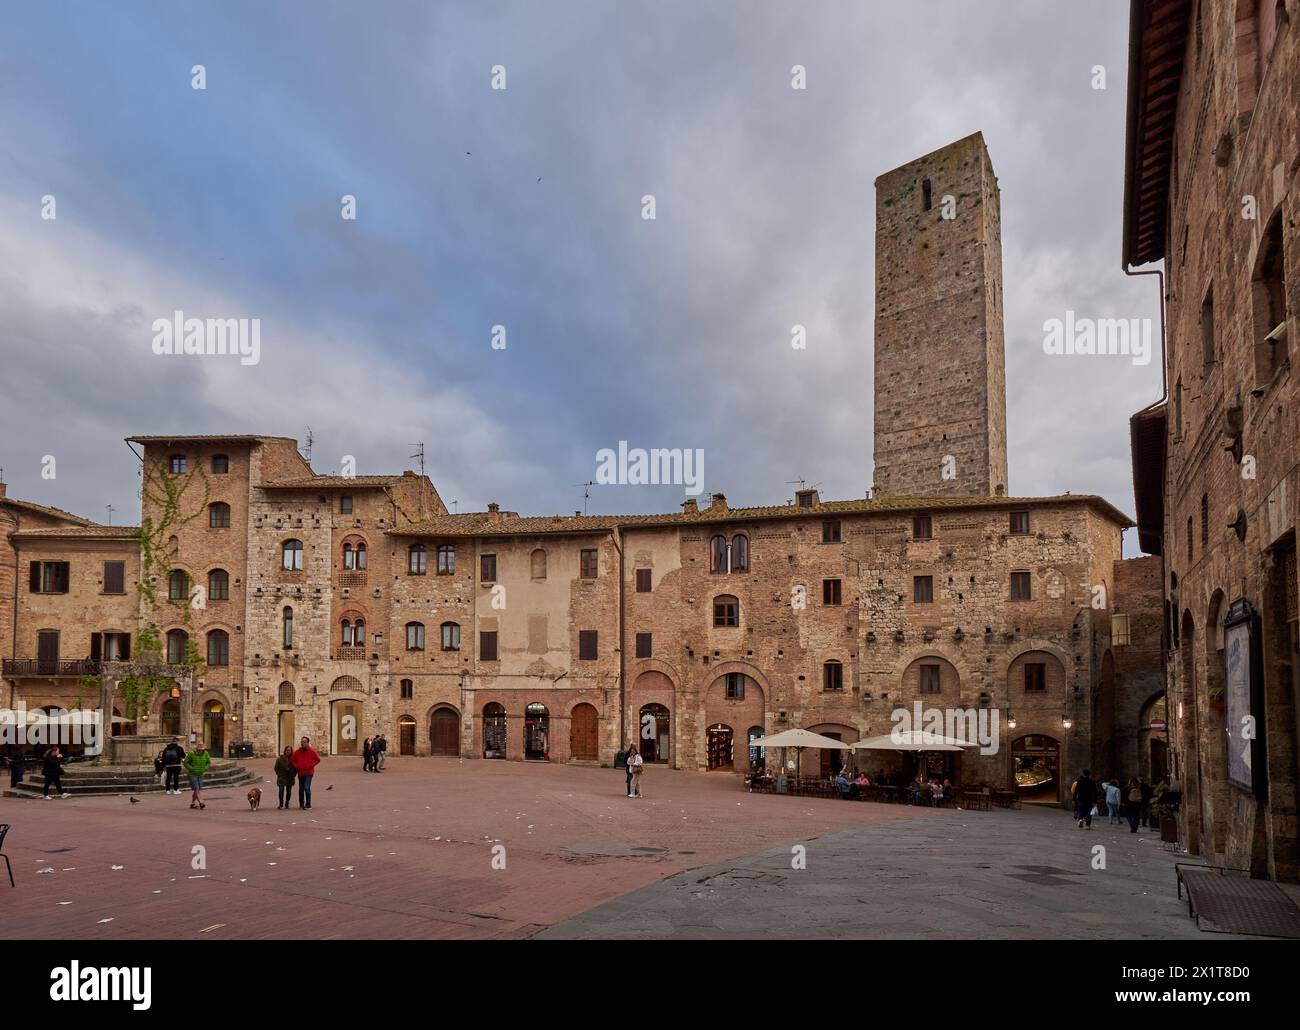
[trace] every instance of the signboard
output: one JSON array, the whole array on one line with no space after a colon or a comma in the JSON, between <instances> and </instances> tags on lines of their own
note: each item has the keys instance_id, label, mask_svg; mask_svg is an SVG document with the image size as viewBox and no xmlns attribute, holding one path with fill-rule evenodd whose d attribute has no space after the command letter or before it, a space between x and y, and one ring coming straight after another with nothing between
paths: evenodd
<instances>
[{"instance_id":1,"label":"signboard","mask_svg":"<svg viewBox=\"0 0 1300 1030\"><path fill-rule=\"evenodd\" d=\"M1230 605L1224 625L1225 674L1228 750L1228 778L1230 783L1248 792L1256 793L1256 769L1263 757L1260 742L1262 731L1262 707L1257 703L1262 692L1262 666L1260 633L1258 615L1248 601L1240 599ZM1259 783L1262 791L1263 771L1260 767Z\"/></svg>"},{"instance_id":2,"label":"signboard","mask_svg":"<svg viewBox=\"0 0 1300 1030\"><path fill-rule=\"evenodd\" d=\"M1166 731L1167 725L1165 721L1158 720L1150 721L1148 728L1153 731Z\"/></svg>"}]
</instances>

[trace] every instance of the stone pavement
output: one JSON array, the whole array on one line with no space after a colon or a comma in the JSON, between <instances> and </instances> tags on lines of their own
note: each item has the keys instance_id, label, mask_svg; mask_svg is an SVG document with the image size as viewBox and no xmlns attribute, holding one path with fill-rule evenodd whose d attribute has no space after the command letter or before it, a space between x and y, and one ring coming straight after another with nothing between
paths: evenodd
<instances>
[{"instance_id":1,"label":"stone pavement","mask_svg":"<svg viewBox=\"0 0 1300 1030\"><path fill-rule=\"evenodd\" d=\"M11 937L102 938L472 938L525 936L615 897L697 865L728 860L788 842L917 816L900 807L749 795L735 776L647 769L644 800L626 799L622 771L559 765L443 759L391 759L381 775L361 773L359 760L328 758L315 779L313 811L277 811L274 782L263 782L263 808L251 813L242 787L211 790L206 811L189 811L188 796L144 795L137 805L122 797L53 800L0 799L0 821L14 824L4 847L13 862L17 889L0 882L5 930ZM493 847L505 846L506 869L492 868ZM269 776L270 760L256 760L249 767Z\"/></svg>"},{"instance_id":2,"label":"stone pavement","mask_svg":"<svg viewBox=\"0 0 1300 1030\"><path fill-rule=\"evenodd\" d=\"M1231 935L1199 932L1176 893L1174 862L1195 860L1164 849L1154 832L1109 826L1104 817L1082 831L1064 810L1027 806L1021 810L980 812L901 810L919 816L834 833L807 845L806 869L793 869L790 846L773 847L739 862L726 861L685 872L593 908L538 935L556 939L697 938L773 939L790 938L954 938L1225 939ZM1093 846L1104 845L1106 869L1092 869Z\"/></svg>"}]
</instances>

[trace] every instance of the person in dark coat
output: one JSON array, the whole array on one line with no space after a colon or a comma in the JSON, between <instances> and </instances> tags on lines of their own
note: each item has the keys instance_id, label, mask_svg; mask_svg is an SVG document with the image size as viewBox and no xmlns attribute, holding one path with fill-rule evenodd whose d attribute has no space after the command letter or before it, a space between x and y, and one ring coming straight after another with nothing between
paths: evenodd
<instances>
[{"instance_id":1,"label":"person in dark coat","mask_svg":"<svg viewBox=\"0 0 1300 1030\"><path fill-rule=\"evenodd\" d=\"M178 738L173 737L171 741L163 750L160 757L165 773L165 792L170 795L181 795L180 776L186 752L180 743Z\"/></svg>"},{"instance_id":2,"label":"person in dark coat","mask_svg":"<svg viewBox=\"0 0 1300 1030\"><path fill-rule=\"evenodd\" d=\"M373 738L365 738L363 742L363 772L370 772L374 763L375 752Z\"/></svg>"},{"instance_id":3,"label":"person in dark coat","mask_svg":"<svg viewBox=\"0 0 1300 1030\"><path fill-rule=\"evenodd\" d=\"M64 791L61 780L63 757L58 746L53 746L44 753L42 764L44 783L43 797L50 800L50 789L52 784L59 796L66 797L70 796Z\"/></svg>"},{"instance_id":4,"label":"person in dark coat","mask_svg":"<svg viewBox=\"0 0 1300 1030\"><path fill-rule=\"evenodd\" d=\"M386 737L382 733L377 736L374 745L374 760L372 764L375 772L382 771L387 747Z\"/></svg>"},{"instance_id":5,"label":"person in dark coat","mask_svg":"<svg viewBox=\"0 0 1300 1030\"><path fill-rule=\"evenodd\" d=\"M278 809L288 809L292 800L293 788L297 776L293 761L293 750L292 746L286 746L274 764L279 800Z\"/></svg>"},{"instance_id":6,"label":"person in dark coat","mask_svg":"<svg viewBox=\"0 0 1300 1030\"><path fill-rule=\"evenodd\" d=\"M1097 799L1097 784L1091 777L1090 770L1084 769L1075 786L1075 816L1078 822L1078 827L1091 829L1092 811Z\"/></svg>"}]
</instances>

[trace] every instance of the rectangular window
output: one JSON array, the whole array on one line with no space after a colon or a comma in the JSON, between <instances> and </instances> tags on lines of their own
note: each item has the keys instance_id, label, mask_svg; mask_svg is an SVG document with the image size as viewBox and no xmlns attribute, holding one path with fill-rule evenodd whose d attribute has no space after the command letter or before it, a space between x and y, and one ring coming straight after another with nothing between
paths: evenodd
<instances>
[{"instance_id":1,"label":"rectangular window","mask_svg":"<svg viewBox=\"0 0 1300 1030\"><path fill-rule=\"evenodd\" d=\"M400 682L401 699L406 700L413 698L413 680L405 679Z\"/></svg>"},{"instance_id":2,"label":"rectangular window","mask_svg":"<svg viewBox=\"0 0 1300 1030\"><path fill-rule=\"evenodd\" d=\"M410 651L423 651L425 648L425 626L420 623L411 623L406 625L406 648Z\"/></svg>"},{"instance_id":3,"label":"rectangular window","mask_svg":"<svg viewBox=\"0 0 1300 1030\"><path fill-rule=\"evenodd\" d=\"M580 660L596 660L598 656L598 635L596 630L579 630L579 652L578 656Z\"/></svg>"},{"instance_id":4,"label":"rectangular window","mask_svg":"<svg viewBox=\"0 0 1300 1030\"><path fill-rule=\"evenodd\" d=\"M598 572L598 553L596 549L582 549L580 556L580 577L584 579L592 579L597 578Z\"/></svg>"},{"instance_id":5,"label":"rectangular window","mask_svg":"<svg viewBox=\"0 0 1300 1030\"><path fill-rule=\"evenodd\" d=\"M941 680L941 666L937 664L925 664L920 667L920 693L933 694L942 693Z\"/></svg>"},{"instance_id":6,"label":"rectangular window","mask_svg":"<svg viewBox=\"0 0 1300 1030\"><path fill-rule=\"evenodd\" d=\"M636 569L635 574L636 592L652 592L652 569Z\"/></svg>"},{"instance_id":7,"label":"rectangular window","mask_svg":"<svg viewBox=\"0 0 1300 1030\"><path fill-rule=\"evenodd\" d=\"M843 688L843 664L835 660L824 664L824 675L823 682L824 690L830 692L840 692Z\"/></svg>"},{"instance_id":8,"label":"rectangular window","mask_svg":"<svg viewBox=\"0 0 1300 1030\"><path fill-rule=\"evenodd\" d=\"M1112 646L1128 646L1130 642L1130 635L1129 614L1112 614L1111 619L1111 640Z\"/></svg>"},{"instance_id":9,"label":"rectangular window","mask_svg":"<svg viewBox=\"0 0 1300 1030\"><path fill-rule=\"evenodd\" d=\"M913 539L918 540L927 540L932 539L932 525L931 516L915 516L913 519Z\"/></svg>"},{"instance_id":10,"label":"rectangular window","mask_svg":"<svg viewBox=\"0 0 1300 1030\"><path fill-rule=\"evenodd\" d=\"M174 455L169 458L169 469L171 474L177 475L186 473L188 466L187 458L182 455Z\"/></svg>"},{"instance_id":11,"label":"rectangular window","mask_svg":"<svg viewBox=\"0 0 1300 1030\"><path fill-rule=\"evenodd\" d=\"M1024 668L1024 684L1026 692L1042 692L1046 690L1046 663L1025 663Z\"/></svg>"},{"instance_id":12,"label":"rectangular window","mask_svg":"<svg viewBox=\"0 0 1300 1030\"><path fill-rule=\"evenodd\" d=\"M353 514L353 496L349 495L342 495L340 498L340 514Z\"/></svg>"},{"instance_id":13,"label":"rectangular window","mask_svg":"<svg viewBox=\"0 0 1300 1030\"><path fill-rule=\"evenodd\" d=\"M1010 521L1009 532L1013 535L1026 535L1030 532L1028 511L1012 511L1009 517Z\"/></svg>"},{"instance_id":14,"label":"rectangular window","mask_svg":"<svg viewBox=\"0 0 1300 1030\"><path fill-rule=\"evenodd\" d=\"M635 640L635 656L638 658L652 658L652 633L637 633Z\"/></svg>"},{"instance_id":15,"label":"rectangular window","mask_svg":"<svg viewBox=\"0 0 1300 1030\"><path fill-rule=\"evenodd\" d=\"M480 578L481 582L495 582L497 577L496 554L484 554L480 556Z\"/></svg>"},{"instance_id":16,"label":"rectangular window","mask_svg":"<svg viewBox=\"0 0 1300 1030\"><path fill-rule=\"evenodd\" d=\"M827 579L823 581L823 605L832 606L839 606L842 602L842 582L838 579Z\"/></svg>"},{"instance_id":17,"label":"rectangular window","mask_svg":"<svg viewBox=\"0 0 1300 1030\"><path fill-rule=\"evenodd\" d=\"M30 567L29 590L33 593L67 593L69 589L70 566L68 562L50 561L32 561Z\"/></svg>"},{"instance_id":18,"label":"rectangular window","mask_svg":"<svg viewBox=\"0 0 1300 1030\"><path fill-rule=\"evenodd\" d=\"M914 576L914 603L931 603L933 600L933 576Z\"/></svg>"},{"instance_id":19,"label":"rectangular window","mask_svg":"<svg viewBox=\"0 0 1300 1030\"><path fill-rule=\"evenodd\" d=\"M229 457L226 455L215 455L212 459L212 472L215 474L229 474Z\"/></svg>"},{"instance_id":20,"label":"rectangular window","mask_svg":"<svg viewBox=\"0 0 1300 1030\"><path fill-rule=\"evenodd\" d=\"M130 635L126 633L106 632L102 636L101 652L103 661L125 661L130 659ZM94 643L92 639L92 659L94 659Z\"/></svg>"},{"instance_id":21,"label":"rectangular window","mask_svg":"<svg viewBox=\"0 0 1300 1030\"><path fill-rule=\"evenodd\" d=\"M480 660L485 661L494 661L498 660L497 636L497 631L480 631Z\"/></svg>"},{"instance_id":22,"label":"rectangular window","mask_svg":"<svg viewBox=\"0 0 1300 1030\"><path fill-rule=\"evenodd\" d=\"M1211 286L1204 299L1201 311L1200 327L1201 337L1203 366L1207 375L1216 360L1213 290Z\"/></svg>"},{"instance_id":23,"label":"rectangular window","mask_svg":"<svg viewBox=\"0 0 1300 1030\"><path fill-rule=\"evenodd\" d=\"M714 627L738 627L738 617L739 601L734 597L726 595L714 599Z\"/></svg>"},{"instance_id":24,"label":"rectangular window","mask_svg":"<svg viewBox=\"0 0 1300 1030\"><path fill-rule=\"evenodd\" d=\"M836 543L841 542L841 524L839 520L824 520L822 524L822 543Z\"/></svg>"},{"instance_id":25,"label":"rectangular window","mask_svg":"<svg viewBox=\"0 0 1300 1030\"><path fill-rule=\"evenodd\" d=\"M1011 601L1028 601L1032 599L1030 572L1011 572Z\"/></svg>"},{"instance_id":26,"label":"rectangular window","mask_svg":"<svg viewBox=\"0 0 1300 1030\"><path fill-rule=\"evenodd\" d=\"M126 593L125 584L125 561L104 561L103 566L103 594L122 594Z\"/></svg>"},{"instance_id":27,"label":"rectangular window","mask_svg":"<svg viewBox=\"0 0 1300 1030\"><path fill-rule=\"evenodd\" d=\"M725 698L735 700L743 700L745 695L744 685L745 678L743 673L733 672L726 674L725 687Z\"/></svg>"},{"instance_id":28,"label":"rectangular window","mask_svg":"<svg viewBox=\"0 0 1300 1030\"><path fill-rule=\"evenodd\" d=\"M933 192L931 179L927 178L922 181L922 188L923 210L928 211L932 209Z\"/></svg>"}]
</instances>

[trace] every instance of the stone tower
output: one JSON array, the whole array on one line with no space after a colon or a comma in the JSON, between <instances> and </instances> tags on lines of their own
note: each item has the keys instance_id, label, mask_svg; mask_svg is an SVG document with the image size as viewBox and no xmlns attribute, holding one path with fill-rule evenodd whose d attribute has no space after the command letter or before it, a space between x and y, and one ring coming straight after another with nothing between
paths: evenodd
<instances>
[{"instance_id":1,"label":"stone tower","mask_svg":"<svg viewBox=\"0 0 1300 1030\"><path fill-rule=\"evenodd\" d=\"M982 134L977 132L876 178L876 261L874 480L877 496L910 497L988 496L1007 493L1006 421L999 190Z\"/></svg>"}]
</instances>

